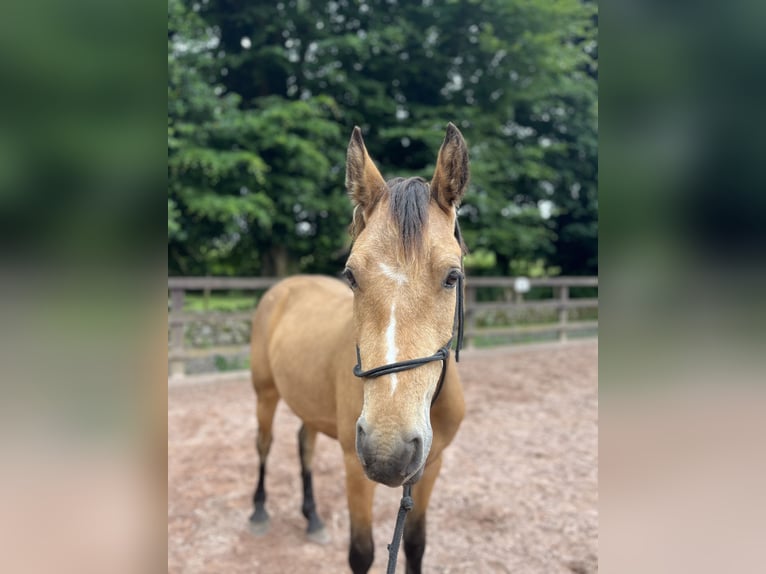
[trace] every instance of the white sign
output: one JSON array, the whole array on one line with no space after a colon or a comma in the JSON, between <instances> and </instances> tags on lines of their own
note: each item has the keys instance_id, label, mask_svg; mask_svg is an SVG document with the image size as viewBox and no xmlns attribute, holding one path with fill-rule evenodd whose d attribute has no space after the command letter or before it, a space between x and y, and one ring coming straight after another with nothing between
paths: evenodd
<instances>
[{"instance_id":1,"label":"white sign","mask_svg":"<svg viewBox=\"0 0 766 574\"><path fill-rule=\"evenodd\" d=\"M529 291L531 286L529 278L525 277L517 277L514 282L514 288L515 292L523 294Z\"/></svg>"}]
</instances>

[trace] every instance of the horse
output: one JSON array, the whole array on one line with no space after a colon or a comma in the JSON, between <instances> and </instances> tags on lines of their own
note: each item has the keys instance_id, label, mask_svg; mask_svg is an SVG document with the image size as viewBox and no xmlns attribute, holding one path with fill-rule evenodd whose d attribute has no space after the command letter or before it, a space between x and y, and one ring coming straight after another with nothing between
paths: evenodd
<instances>
[{"instance_id":1,"label":"horse","mask_svg":"<svg viewBox=\"0 0 766 574\"><path fill-rule=\"evenodd\" d=\"M258 535L268 531L265 483L266 465L272 440L272 422L278 402L282 398L302 421L298 437L303 489L302 509L309 539L321 543L329 538L317 511L312 487L312 459L318 432L338 440L342 447L350 528L348 562L354 574L367 573L373 562L372 509L375 486L379 483L391 487L411 485L413 507L405 519L403 541L408 574L420 573L426 542L426 511L442 462L442 453L454 438L464 416L465 405L457 368L449 349L462 308L464 246L457 222L457 210L469 180L468 148L460 131L450 122L438 154L435 170L430 182L418 177L384 180L367 151L360 128L355 126L348 146L346 162L346 187L354 208L350 230L352 245L343 274L348 284L331 277L300 275L282 280L265 293L252 318L251 378L257 398L257 450L260 462L249 527Z\"/></svg>"}]
</instances>

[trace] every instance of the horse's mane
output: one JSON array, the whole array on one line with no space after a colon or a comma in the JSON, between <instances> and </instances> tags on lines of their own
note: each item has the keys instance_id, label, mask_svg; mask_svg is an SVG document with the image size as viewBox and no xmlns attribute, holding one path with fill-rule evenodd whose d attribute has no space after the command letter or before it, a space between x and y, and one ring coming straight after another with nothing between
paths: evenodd
<instances>
[{"instance_id":1,"label":"horse's mane","mask_svg":"<svg viewBox=\"0 0 766 574\"><path fill-rule=\"evenodd\" d=\"M417 177L403 178L393 178L386 182L389 189L389 206L391 216L398 228L404 251L407 256L412 256L421 250L423 242L423 231L428 218L428 209L431 196L429 185L423 178Z\"/></svg>"}]
</instances>

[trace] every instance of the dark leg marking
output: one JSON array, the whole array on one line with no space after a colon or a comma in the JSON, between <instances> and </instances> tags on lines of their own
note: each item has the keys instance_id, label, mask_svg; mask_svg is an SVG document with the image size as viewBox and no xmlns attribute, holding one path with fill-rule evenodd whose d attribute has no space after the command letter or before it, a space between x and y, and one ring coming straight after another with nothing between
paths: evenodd
<instances>
[{"instance_id":1,"label":"dark leg marking","mask_svg":"<svg viewBox=\"0 0 766 574\"><path fill-rule=\"evenodd\" d=\"M265 486L265 480L266 464L272 442L272 424L279 397L274 386L267 385L259 390L256 384L257 401L256 406L256 417L258 424L258 428L255 446L259 457L259 477L253 497L254 510L249 519L249 528L254 535L263 535L269 530L269 516L265 508L266 497Z\"/></svg>"},{"instance_id":2,"label":"dark leg marking","mask_svg":"<svg viewBox=\"0 0 766 574\"><path fill-rule=\"evenodd\" d=\"M425 550L426 540L426 518L424 513L417 518L413 518L411 521L409 516L405 523L403 538L403 543L405 555L407 559L406 563L407 567L406 570L407 574L421 574L422 561Z\"/></svg>"},{"instance_id":3,"label":"dark leg marking","mask_svg":"<svg viewBox=\"0 0 766 574\"><path fill-rule=\"evenodd\" d=\"M359 531L354 529L352 524L351 531L349 554L349 564L353 574L365 574L369 571L374 559L374 547L372 534L371 530Z\"/></svg>"},{"instance_id":4,"label":"dark leg marking","mask_svg":"<svg viewBox=\"0 0 766 574\"><path fill-rule=\"evenodd\" d=\"M253 496L254 510L250 517L251 529L255 534L264 534L268 528L269 516L265 508L266 497L265 486L265 463L261 462L259 469L259 477L256 489Z\"/></svg>"},{"instance_id":5,"label":"dark leg marking","mask_svg":"<svg viewBox=\"0 0 766 574\"><path fill-rule=\"evenodd\" d=\"M313 489L313 481L312 477L311 464L316 436L315 432L310 432L303 424L298 434L299 453L302 472L303 494L302 513L308 522L307 529L307 533L310 540L322 544L329 542L329 536L325 530L324 525L317 512Z\"/></svg>"},{"instance_id":6,"label":"dark leg marking","mask_svg":"<svg viewBox=\"0 0 766 574\"><path fill-rule=\"evenodd\" d=\"M317 513L313 492L312 479L312 475L311 471L303 471L302 474L304 498L302 508L302 512L308 523L307 532L314 532L324 527L322 522Z\"/></svg>"}]
</instances>

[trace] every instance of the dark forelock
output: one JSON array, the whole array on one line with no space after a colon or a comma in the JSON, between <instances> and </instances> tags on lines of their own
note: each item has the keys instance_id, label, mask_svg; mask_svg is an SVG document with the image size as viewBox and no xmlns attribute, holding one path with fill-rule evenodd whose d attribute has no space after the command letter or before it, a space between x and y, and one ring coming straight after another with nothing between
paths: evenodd
<instances>
[{"instance_id":1,"label":"dark forelock","mask_svg":"<svg viewBox=\"0 0 766 574\"><path fill-rule=\"evenodd\" d=\"M399 230L399 234L406 255L413 255L421 249L423 241L423 231L428 218L428 209L431 197L429 185L425 180L419 177L395 178L387 182L390 192L390 213Z\"/></svg>"}]
</instances>

